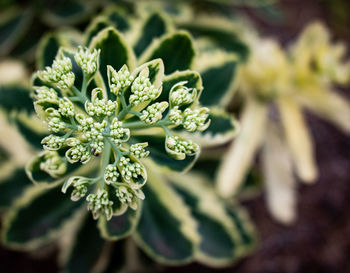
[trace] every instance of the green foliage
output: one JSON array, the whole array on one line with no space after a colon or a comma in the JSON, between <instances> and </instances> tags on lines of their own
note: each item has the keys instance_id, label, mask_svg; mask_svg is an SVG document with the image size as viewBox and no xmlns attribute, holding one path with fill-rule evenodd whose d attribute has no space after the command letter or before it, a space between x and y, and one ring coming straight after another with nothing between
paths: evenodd
<instances>
[{"instance_id":1,"label":"green foliage","mask_svg":"<svg viewBox=\"0 0 350 273\"><path fill-rule=\"evenodd\" d=\"M109 221L105 216L101 216L97 224L85 213L83 198L73 203L69 197L71 190L66 195L60 192L63 182L73 176L98 175L99 163L93 160L90 165L61 163L67 168L43 169L43 163L52 156L46 151L33 158L27 165L27 174L38 185L30 186L16 201L4 219L3 240L6 245L17 248L35 248L58 239L64 233L73 238L68 245L62 244L62 252L66 252L62 260L62 265L67 272L89 272L98 263L103 265L98 271L104 272L124 265L125 241L134 240L139 248L155 261L165 264L181 264L193 261L199 261L210 266L227 266L249 252L255 243L256 236L249 219L238 205L232 208L216 196L214 190L205 177L173 173L189 171L198 158L198 153L191 154L180 160L169 156L169 147L165 146L168 140L167 133L160 133L156 128L141 130L130 139L130 144L148 142L149 158L142 162L148 170L147 183L144 187L145 200L139 200L137 211L124 206L118 198L113 197L113 215ZM194 133L194 140L205 148L226 143L235 136L238 126L234 118L221 109L232 96L235 84L235 76L240 60L246 58L247 50L235 34L203 25L195 29L182 25L186 30L174 31L179 24L160 11L148 12L140 16L122 8L110 8L88 26L84 34L64 35L59 31L48 34L40 43L36 62L38 70L51 65L56 57L63 56L69 58L75 78L74 85L79 90L87 88L87 98L92 101L92 90L99 85L107 98L116 98L111 85L111 66L118 72L125 63L131 73L136 67L135 76L147 67L149 80L154 85L162 83L162 92L152 103L168 101L174 85L182 81L184 88L197 90L194 106L201 104L210 107L208 131ZM83 44L91 50L99 48L98 71L85 86L83 74L73 54L77 44ZM214 40L214 48L221 50L218 42L223 38L224 47L229 53L223 52L223 62L209 58L205 65L198 64L195 60L202 52L196 53L197 40L192 37ZM39 140L45 132L37 130L38 120L31 119L24 121L17 117L19 130L37 150ZM40 116L49 108L60 109L56 101L40 100L34 105ZM56 17L69 21L73 13L66 13L62 12L50 12L50 22L61 22ZM188 138L193 134L182 129L174 129L174 134ZM61 96L73 96L71 92L54 86L55 92ZM44 86L43 77L33 77L32 82L35 86ZM14 102L5 104L16 112L22 109ZM149 105L146 104L132 110L139 113ZM67 148L57 155L64 160ZM137 117L129 115L130 122L138 122ZM5 190L15 196L16 192L10 188ZM32 114L33 108L28 105L28 112ZM126 99L130 99L132 93L126 93ZM118 256L118 266L112 263ZM76 12L83 12L77 4ZM78 109L84 109L79 101ZM104 241L118 241L112 244ZM205 204L213 206L207 209ZM160 76L165 71L164 79ZM165 109L164 116L169 113ZM113 194L108 191L112 199Z\"/></svg>"}]
</instances>

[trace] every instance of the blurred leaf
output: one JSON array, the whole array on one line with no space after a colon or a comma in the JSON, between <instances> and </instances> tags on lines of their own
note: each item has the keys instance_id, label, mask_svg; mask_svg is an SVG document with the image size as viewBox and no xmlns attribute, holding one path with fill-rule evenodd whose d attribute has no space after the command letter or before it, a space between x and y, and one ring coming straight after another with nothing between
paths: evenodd
<instances>
[{"instance_id":1,"label":"blurred leaf","mask_svg":"<svg viewBox=\"0 0 350 273\"><path fill-rule=\"evenodd\" d=\"M128 12L124 10L119 6L118 6L111 8L107 8L106 17L114 26L117 30L121 32L125 32L129 30L131 27L131 23L129 19L129 18L131 15L127 13Z\"/></svg>"},{"instance_id":2,"label":"blurred leaf","mask_svg":"<svg viewBox=\"0 0 350 273\"><path fill-rule=\"evenodd\" d=\"M183 22L177 23L178 27L183 28L189 31L195 38L204 37L208 38L214 42L215 42L218 47L223 49L229 52L234 53L238 56L240 60L244 61L247 59L249 52L247 45L239 38L237 33L233 30L227 29L227 26L220 27L219 23L214 21L212 22L206 17L205 23L199 22ZM230 24L234 23L229 21L226 23Z\"/></svg>"},{"instance_id":3,"label":"blurred leaf","mask_svg":"<svg viewBox=\"0 0 350 273\"><path fill-rule=\"evenodd\" d=\"M14 110L20 112L20 111L24 111L28 113L30 113L34 112L33 102L31 98L30 97L30 90L28 87L20 85L2 85L4 86L0 86L0 108L3 108L5 111L10 112Z\"/></svg>"},{"instance_id":4,"label":"blurred leaf","mask_svg":"<svg viewBox=\"0 0 350 273\"><path fill-rule=\"evenodd\" d=\"M227 212L227 207L222 200L219 199L215 193L213 186L201 176L190 174L168 178L182 197L191 210L192 215L197 223L197 230L200 236L199 250L196 256L199 261L210 266L226 266L232 263L243 255L247 253L246 244L240 229L248 230L247 225L251 225L247 219L239 223L239 227Z\"/></svg>"},{"instance_id":5,"label":"blurred leaf","mask_svg":"<svg viewBox=\"0 0 350 273\"><path fill-rule=\"evenodd\" d=\"M109 221L104 217L100 218L98 224L102 236L106 239L115 241L124 238L129 235L134 231L139 219L140 215L141 207L138 207L135 211L129 207L126 212L120 215L113 216Z\"/></svg>"},{"instance_id":6,"label":"blurred leaf","mask_svg":"<svg viewBox=\"0 0 350 273\"><path fill-rule=\"evenodd\" d=\"M51 66L58 52L61 45L63 45L62 41L61 41L56 33L51 33L47 35L41 40L37 53L36 67L38 70L42 70L47 66Z\"/></svg>"},{"instance_id":7,"label":"blurred leaf","mask_svg":"<svg viewBox=\"0 0 350 273\"><path fill-rule=\"evenodd\" d=\"M212 106L225 105L229 104L233 95L233 89L234 81L236 77L237 63L236 57L228 55L222 63L218 65L212 65L200 71L201 76L203 81L204 93L200 98L200 103L204 106Z\"/></svg>"},{"instance_id":8,"label":"blurred leaf","mask_svg":"<svg viewBox=\"0 0 350 273\"><path fill-rule=\"evenodd\" d=\"M4 56L4 55L8 54L11 49L15 46L18 41L27 31L33 16L32 11L29 9L25 10L21 10L16 8L11 9L2 11L0 18L0 55Z\"/></svg>"},{"instance_id":9,"label":"blurred leaf","mask_svg":"<svg viewBox=\"0 0 350 273\"><path fill-rule=\"evenodd\" d=\"M108 259L108 255L105 257L107 253L103 251L104 247L106 246L106 242L101 238L97 227L96 226L96 221L92 219L91 215L87 214L84 219L76 233L75 233L73 241L70 247L62 249L62 250L66 256L63 263L64 272L69 273L82 273L91 272L101 258Z\"/></svg>"},{"instance_id":10,"label":"blurred leaf","mask_svg":"<svg viewBox=\"0 0 350 273\"><path fill-rule=\"evenodd\" d=\"M57 237L64 224L73 217L75 213L84 203L83 199L76 202L71 202L69 194L61 194L61 187L55 187L47 190L33 186L26 191L15 203L4 219L2 234L3 243L10 247L22 249L33 249L45 244L52 239Z\"/></svg>"},{"instance_id":11,"label":"blurred leaf","mask_svg":"<svg viewBox=\"0 0 350 273\"><path fill-rule=\"evenodd\" d=\"M41 19L48 25L52 27L56 27L60 26L77 24L89 18L90 15L93 11L93 5L91 1L67 0L57 0L59 1L50 2L50 4L46 6L46 11L45 9L43 13Z\"/></svg>"},{"instance_id":12,"label":"blurred leaf","mask_svg":"<svg viewBox=\"0 0 350 273\"><path fill-rule=\"evenodd\" d=\"M193 258L198 240L198 236L196 232L196 225L189 213L188 209L176 193L166 182L162 180L161 174L153 172L149 174L149 179L144 189L146 198L143 203L140 221L136 231L133 236L140 247L149 255L154 259L159 262L167 264L182 264L191 261Z\"/></svg>"},{"instance_id":13,"label":"blurred leaf","mask_svg":"<svg viewBox=\"0 0 350 273\"><path fill-rule=\"evenodd\" d=\"M183 31L180 31L164 36L159 40L151 44L141 57L139 63L143 63L147 61L159 58L163 60L165 68L165 74L169 74L174 72L177 70L184 70L189 69L192 65L195 56L195 52L193 44L192 39L188 33Z\"/></svg>"},{"instance_id":14,"label":"blurred leaf","mask_svg":"<svg viewBox=\"0 0 350 273\"><path fill-rule=\"evenodd\" d=\"M92 21L87 28L84 34L85 36L85 45L89 46L91 42L94 37L101 31L106 28L111 26L111 24L105 16L101 16L97 17L93 20Z\"/></svg>"},{"instance_id":15,"label":"blurred leaf","mask_svg":"<svg viewBox=\"0 0 350 273\"><path fill-rule=\"evenodd\" d=\"M14 124L17 128L20 133L23 137L34 149L42 149L42 146L41 141L47 134L46 130L38 130L38 126L42 126L42 123L39 124L37 119L30 118L24 120L20 117L22 116L18 116L14 118Z\"/></svg>"},{"instance_id":16,"label":"blurred leaf","mask_svg":"<svg viewBox=\"0 0 350 273\"><path fill-rule=\"evenodd\" d=\"M28 186L32 185L23 168L15 168L4 177L4 172L3 168L1 174L0 179L0 209L8 208L13 203L14 199L21 195L21 194Z\"/></svg>"},{"instance_id":17,"label":"blurred leaf","mask_svg":"<svg viewBox=\"0 0 350 273\"><path fill-rule=\"evenodd\" d=\"M143 53L145 49L149 46L154 39L160 37L166 33L168 28L167 23L164 17L159 13L152 13L147 19L143 25L141 31L141 35L134 46L134 50L136 55L139 56Z\"/></svg>"}]
</instances>

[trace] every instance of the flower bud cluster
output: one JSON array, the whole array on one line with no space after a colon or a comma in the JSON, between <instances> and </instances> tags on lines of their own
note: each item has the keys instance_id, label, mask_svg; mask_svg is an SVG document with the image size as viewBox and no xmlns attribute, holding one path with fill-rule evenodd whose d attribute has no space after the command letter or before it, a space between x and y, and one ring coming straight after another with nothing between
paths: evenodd
<instances>
[{"instance_id":1,"label":"flower bud cluster","mask_svg":"<svg viewBox=\"0 0 350 273\"><path fill-rule=\"evenodd\" d=\"M184 140L177 136L173 136L170 129L181 125L188 131L204 130L207 126L208 110L204 108L190 110L197 97L197 89L186 87L187 82L180 82L171 89L168 101L155 101L162 92L161 76L149 78L151 66L142 66L130 73L126 65L122 66L118 72L112 66L107 66L108 87L96 80L92 89L90 83L99 67L99 57L100 51L95 49L91 51L80 46L73 58L83 73L81 91L74 84L75 76L73 72L71 59L62 50L51 67L47 67L45 71L41 71L36 74L45 84L41 86L35 86L33 96L37 113L46 122L51 133L42 140L46 155L40 158L40 169L55 177L61 176L67 171L66 162L74 164L86 164L91 161L95 161L100 156L102 164L99 174L94 178L79 176L69 177L61 189L65 193L68 187L72 187L71 200L76 201L84 197L95 219L102 215L109 219L118 212L121 206L113 206L113 201L118 200L125 206L136 209L140 199L145 198L141 188L145 185L147 178L147 172L141 160L149 156L150 152L146 150L147 142L138 143L137 138L132 134L137 130L158 127L165 131L165 144L167 153L176 159L182 160L188 155L192 156L199 152L198 145L189 140Z\"/></svg>"},{"instance_id":2,"label":"flower bud cluster","mask_svg":"<svg viewBox=\"0 0 350 273\"><path fill-rule=\"evenodd\" d=\"M73 188L73 190L71 194L71 200L73 201L77 201L84 197L88 191L88 186L91 181L91 179L85 177L79 176L74 176L70 178L63 184L62 191L65 194L68 188L68 187L72 186Z\"/></svg>"},{"instance_id":3,"label":"flower bud cluster","mask_svg":"<svg viewBox=\"0 0 350 273\"><path fill-rule=\"evenodd\" d=\"M85 109L87 113L91 116L111 116L115 111L117 107L117 103L110 100L108 100L104 98L99 98L102 97L102 96L103 91L101 89L97 88L92 91L92 102L90 102L86 101L85 105Z\"/></svg>"},{"instance_id":4,"label":"flower bud cluster","mask_svg":"<svg viewBox=\"0 0 350 273\"><path fill-rule=\"evenodd\" d=\"M43 146L45 150L58 150L62 147L66 140L58 136L54 135L49 135L42 139L41 143Z\"/></svg>"},{"instance_id":5,"label":"flower bud cluster","mask_svg":"<svg viewBox=\"0 0 350 273\"><path fill-rule=\"evenodd\" d=\"M34 89L34 93L33 95L34 99L39 100L52 100L56 101L58 99L56 91L52 88L50 88L46 86L39 86L41 87L37 87Z\"/></svg>"},{"instance_id":6,"label":"flower bud cluster","mask_svg":"<svg viewBox=\"0 0 350 273\"><path fill-rule=\"evenodd\" d=\"M66 166L57 152L53 151L45 151L43 155L42 154L42 159L40 163L40 169L46 172L55 178L61 176L66 170Z\"/></svg>"},{"instance_id":7,"label":"flower bud cluster","mask_svg":"<svg viewBox=\"0 0 350 273\"><path fill-rule=\"evenodd\" d=\"M171 109L169 115L169 119L171 122L173 124L177 126L181 124L183 119L182 111L180 109L179 111L179 106L175 106L175 107Z\"/></svg>"},{"instance_id":8,"label":"flower bud cluster","mask_svg":"<svg viewBox=\"0 0 350 273\"><path fill-rule=\"evenodd\" d=\"M195 143L190 140L184 140L177 136L172 136L167 138L166 143L166 148L168 152L179 159L184 159L186 155L191 156L195 155L199 150L199 145Z\"/></svg>"},{"instance_id":9,"label":"flower bud cluster","mask_svg":"<svg viewBox=\"0 0 350 273\"><path fill-rule=\"evenodd\" d=\"M84 164L88 162L91 158L91 154L86 143L81 143L80 139L74 138L71 138L67 139L67 145L71 147L71 148L67 150L66 155L67 160L71 163L75 163L80 161L80 162Z\"/></svg>"},{"instance_id":10,"label":"flower bud cluster","mask_svg":"<svg viewBox=\"0 0 350 273\"><path fill-rule=\"evenodd\" d=\"M108 66L108 70L110 71L111 75L110 74L109 85L112 93L113 93L117 96L119 95L119 91L126 88L130 86L134 78L130 73L126 65L124 65L118 72L114 70L111 66Z\"/></svg>"},{"instance_id":11,"label":"flower bud cluster","mask_svg":"<svg viewBox=\"0 0 350 273\"><path fill-rule=\"evenodd\" d=\"M73 72L72 71L72 65L71 60L67 57L61 55L55 60L54 61L52 67L46 67L46 69L38 72L38 75L41 80L58 88L62 90L70 89L73 85L75 80L75 76Z\"/></svg>"},{"instance_id":12,"label":"flower bud cluster","mask_svg":"<svg viewBox=\"0 0 350 273\"><path fill-rule=\"evenodd\" d=\"M94 49L92 52L88 49L81 46L80 47L79 45L77 53L73 56L76 62L81 68L85 74L89 75L93 75L97 70L98 66L98 60L100 52L100 50L98 50Z\"/></svg>"},{"instance_id":13,"label":"flower bud cluster","mask_svg":"<svg viewBox=\"0 0 350 273\"><path fill-rule=\"evenodd\" d=\"M136 209L137 209L137 203L138 199L144 200L144 196L141 190L136 190L136 191L130 188L123 186L118 186L116 190L116 195L122 203L129 205L131 208Z\"/></svg>"},{"instance_id":14,"label":"flower bud cluster","mask_svg":"<svg viewBox=\"0 0 350 273\"><path fill-rule=\"evenodd\" d=\"M184 85L187 82L179 82L179 83L173 86L170 92L170 101L171 105L180 106L184 105L188 105L194 102L194 101L197 96L197 90L194 88L189 88Z\"/></svg>"},{"instance_id":15,"label":"flower bud cluster","mask_svg":"<svg viewBox=\"0 0 350 273\"><path fill-rule=\"evenodd\" d=\"M104 176L104 180L105 180L107 184L111 184L116 182L118 181L119 173L116 166L110 164L108 165L107 165Z\"/></svg>"},{"instance_id":16,"label":"flower bud cluster","mask_svg":"<svg viewBox=\"0 0 350 273\"><path fill-rule=\"evenodd\" d=\"M62 99L59 99L59 110L58 108L59 113L63 116L69 117L73 117L75 115L74 106L72 102L67 98L66 97Z\"/></svg>"},{"instance_id":17,"label":"flower bud cluster","mask_svg":"<svg viewBox=\"0 0 350 273\"><path fill-rule=\"evenodd\" d=\"M113 214L113 207L112 209L113 202L109 200L108 194L109 193L105 190L98 189L96 194L92 193L88 195L86 199L88 203L88 208L92 213L94 219L98 219L99 218L101 214L106 216L106 220L110 220Z\"/></svg>"},{"instance_id":18,"label":"flower bud cluster","mask_svg":"<svg viewBox=\"0 0 350 273\"><path fill-rule=\"evenodd\" d=\"M207 122L209 115L209 109L205 107L202 108L193 110L189 108L185 109L183 116L184 117L183 126L186 130L190 132L199 131L203 131L207 129L210 123L210 121Z\"/></svg>"},{"instance_id":19,"label":"flower bud cluster","mask_svg":"<svg viewBox=\"0 0 350 273\"><path fill-rule=\"evenodd\" d=\"M158 89L153 86L148 78L142 75L139 75L134 81L132 84L131 89L132 94L129 99L129 102L134 106L138 105L143 102L155 100L159 95L161 93L161 89Z\"/></svg>"},{"instance_id":20,"label":"flower bud cluster","mask_svg":"<svg viewBox=\"0 0 350 273\"><path fill-rule=\"evenodd\" d=\"M126 157L122 157L119 162L119 167L121 170L121 174L123 178L125 181L126 182L130 184L132 181L137 179L140 178L138 177L143 175L144 168L143 167L140 163L136 162L131 162L130 158Z\"/></svg>"},{"instance_id":21,"label":"flower bud cluster","mask_svg":"<svg viewBox=\"0 0 350 273\"><path fill-rule=\"evenodd\" d=\"M129 141L128 140L130 136L130 131L128 128L124 128L122 127L123 123L120 121L119 121L117 117L115 117L112 122L110 126L110 134L115 144L119 145L123 142Z\"/></svg>"},{"instance_id":22,"label":"flower bud cluster","mask_svg":"<svg viewBox=\"0 0 350 273\"><path fill-rule=\"evenodd\" d=\"M48 127L49 131L52 132L57 133L60 131L65 129L66 128L66 124L62 121L60 113L57 110L52 108L48 108L46 111L47 115L46 120Z\"/></svg>"},{"instance_id":23,"label":"flower bud cluster","mask_svg":"<svg viewBox=\"0 0 350 273\"><path fill-rule=\"evenodd\" d=\"M137 158L142 159L140 158L145 158L149 155L149 151L146 151L145 149L148 145L148 143L146 142L144 143L139 143L131 145L129 150L131 154L135 156Z\"/></svg>"},{"instance_id":24,"label":"flower bud cluster","mask_svg":"<svg viewBox=\"0 0 350 273\"><path fill-rule=\"evenodd\" d=\"M166 102L158 102L148 106L144 111L143 109L142 114L140 117L141 120L148 124L153 124L162 119L162 115L165 110L167 109L168 105L168 103Z\"/></svg>"}]
</instances>

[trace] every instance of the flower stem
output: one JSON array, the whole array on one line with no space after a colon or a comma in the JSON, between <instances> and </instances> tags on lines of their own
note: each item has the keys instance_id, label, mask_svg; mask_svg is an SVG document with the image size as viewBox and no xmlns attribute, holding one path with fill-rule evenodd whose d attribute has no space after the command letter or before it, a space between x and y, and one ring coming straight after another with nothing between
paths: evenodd
<instances>
[{"instance_id":1,"label":"flower stem","mask_svg":"<svg viewBox=\"0 0 350 273\"><path fill-rule=\"evenodd\" d=\"M109 141L105 141L104 145L103 158L100 173L101 178L102 176L101 183L101 188L103 189L105 185L104 178L103 180L103 175L108 164L109 164L111 152L111 143Z\"/></svg>"},{"instance_id":2,"label":"flower stem","mask_svg":"<svg viewBox=\"0 0 350 273\"><path fill-rule=\"evenodd\" d=\"M84 94L78 90L75 86L72 86L72 90L74 93L79 99L82 104L84 104L88 99L85 94Z\"/></svg>"}]
</instances>

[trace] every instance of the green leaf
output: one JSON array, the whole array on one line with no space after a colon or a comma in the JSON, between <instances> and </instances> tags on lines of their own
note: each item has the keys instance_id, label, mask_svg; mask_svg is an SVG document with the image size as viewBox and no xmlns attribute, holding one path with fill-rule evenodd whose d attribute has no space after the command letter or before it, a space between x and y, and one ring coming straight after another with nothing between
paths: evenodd
<instances>
[{"instance_id":1,"label":"green leaf","mask_svg":"<svg viewBox=\"0 0 350 273\"><path fill-rule=\"evenodd\" d=\"M235 207L227 208L226 211L231 218L234 222L236 226L241 239L242 248L240 249L241 255L241 256L246 255L250 253L255 249L258 242L258 238L257 233L254 226L251 221L247 212L244 208L237 205L233 206Z\"/></svg>"},{"instance_id":2,"label":"green leaf","mask_svg":"<svg viewBox=\"0 0 350 273\"><path fill-rule=\"evenodd\" d=\"M31 181L28 178L26 174L24 169L16 167L4 177L4 171L1 167L0 188L0 209L8 208L12 203L15 198L21 195L21 194L27 187L31 185Z\"/></svg>"},{"instance_id":3,"label":"green leaf","mask_svg":"<svg viewBox=\"0 0 350 273\"><path fill-rule=\"evenodd\" d=\"M85 36L85 40L84 38L85 44L85 45L89 46L91 42L94 37L101 31L106 28L111 26L111 24L107 19L107 18L103 16L99 16L94 19L87 28L84 34Z\"/></svg>"},{"instance_id":4,"label":"green leaf","mask_svg":"<svg viewBox=\"0 0 350 273\"><path fill-rule=\"evenodd\" d=\"M135 229L139 219L140 215L141 207L138 207L135 211L129 207L126 212L120 215L113 216L109 221L105 217L101 217L98 222L98 226L100 230L102 237L108 240L116 241L124 238L130 235Z\"/></svg>"},{"instance_id":5,"label":"green leaf","mask_svg":"<svg viewBox=\"0 0 350 273\"><path fill-rule=\"evenodd\" d=\"M42 20L49 26L53 27L76 24L88 19L90 15L93 11L93 6L91 2L85 1L72 0L70 1L57 1L53 4L47 5L47 9L43 12L42 16Z\"/></svg>"},{"instance_id":6,"label":"green leaf","mask_svg":"<svg viewBox=\"0 0 350 273\"><path fill-rule=\"evenodd\" d=\"M13 248L24 249L33 249L38 247L57 237L64 224L73 217L76 212L81 208L85 201L82 199L76 202L71 202L69 194L62 194L60 187L51 188L47 190L33 186L26 191L15 203L4 219L2 234L3 243Z\"/></svg>"},{"instance_id":7,"label":"green leaf","mask_svg":"<svg viewBox=\"0 0 350 273\"><path fill-rule=\"evenodd\" d=\"M33 102L31 98L30 97L30 90L28 87L20 85L2 85L4 86L0 86L0 108L3 108L6 112L10 112L14 110L17 111L24 111L28 113L30 113L34 112Z\"/></svg>"},{"instance_id":8,"label":"green leaf","mask_svg":"<svg viewBox=\"0 0 350 273\"><path fill-rule=\"evenodd\" d=\"M133 52L124 39L124 37L115 29L111 27L103 30L96 36L95 36L91 42L90 47L91 48L101 49L100 56L100 66L99 70L102 77L104 81L106 88L109 92L108 80L107 71L107 65L111 65L117 72L125 63L128 67L130 72L135 69L135 57Z\"/></svg>"},{"instance_id":9,"label":"green leaf","mask_svg":"<svg viewBox=\"0 0 350 273\"><path fill-rule=\"evenodd\" d=\"M196 225L189 213L188 209L173 189L163 180L163 176L159 173L157 173L155 168L149 168L149 179L144 189L143 187L146 198L143 203L140 221L133 237L141 248L150 256L158 262L169 264L182 264L192 261L196 250L196 246L198 242L198 236L196 232Z\"/></svg>"},{"instance_id":10,"label":"green leaf","mask_svg":"<svg viewBox=\"0 0 350 273\"><path fill-rule=\"evenodd\" d=\"M60 39L56 33L51 33L47 35L40 41L40 42L38 50L36 65L37 70L42 70L47 66L51 66L59 50L60 46L64 45L63 44L62 40Z\"/></svg>"},{"instance_id":11,"label":"green leaf","mask_svg":"<svg viewBox=\"0 0 350 273\"><path fill-rule=\"evenodd\" d=\"M109 22L111 22L117 30L121 32L125 32L129 30L131 27L131 23L128 18L131 16L128 12L119 6L115 6L117 7L108 7L106 12L105 15Z\"/></svg>"},{"instance_id":12,"label":"green leaf","mask_svg":"<svg viewBox=\"0 0 350 273\"><path fill-rule=\"evenodd\" d=\"M144 62L158 58L160 58L163 60L165 68L165 74L169 74L174 72L178 70L185 70L191 68L195 57L195 52L194 47L191 36L187 32L183 31L178 31L167 35L163 36L160 40L156 41L149 46L140 59L140 63L144 63Z\"/></svg>"},{"instance_id":13,"label":"green leaf","mask_svg":"<svg viewBox=\"0 0 350 273\"><path fill-rule=\"evenodd\" d=\"M96 225L96 221L92 219L91 214L86 214L78 230L74 235L73 242L70 247L62 249L63 251L69 253L64 253L65 257L63 264L64 272L69 273L82 273L91 272L101 258L106 259L106 254L103 250L105 249L106 243L100 236L98 229Z\"/></svg>"},{"instance_id":14,"label":"green leaf","mask_svg":"<svg viewBox=\"0 0 350 273\"><path fill-rule=\"evenodd\" d=\"M126 244L129 242L126 240L121 240L117 242L112 244L111 247L112 248L110 252L109 259L108 259L106 267L100 272L103 273L110 273L123 272L123 269L127 268L127 263L126 261L130 259L134 262L134 257L130 257L130 252L127 252L127 248Z\"/></svg>"},{"instance_id":15,"label":"green leaf","mask_svg":"<svg viewBox=\"0 0 350 273\"><path fill-rule=\"evenodd\" d=\"M200 173L200 175L205 176L206 176L207 180L210 181L215 181L216 177L216 174L220 165L220 160L216 158L204 157L201 156L195 164L191 170L191 173Z\"/></svg>"},{"instance_id":16,"label":"green leaf","mask_svg":"<svg viewBox=\"0 0 350 273\"><path fill-rule=\"evenodd\" d=\"M134 46L134 49L136 56L140 56L144 51L151 43L155 38L159 38L167 32L169 28L168 23L161 13L152 13L147 19L143 25L141 31L141 35L137 41Z\"/></svg>"},{"instance_id":17,"label":"green leaf","mask_svg":"<svg viewBox=\"0 0 350 273\"><path fill-rule=\"evenodd\" d=\"M44 137L48 135L47 131L46 129L42 127L42 123L37 117L37 116L32 115L27 118L28 117L22 119L23 115L17 115L14 119L14 123L17 128L19 132L27 142L28 143L35 149L42 149L42 146L41 141Z\"/></svg>"},{"instance_id":18,"label":"green leaf","mask_svg":"<svg viewBox=\"0 0 350 273\"><path fill-rule=\"evenodd\" d=\"M29 26L33 15L31 9L23 10L14 8L10 10L6 10L1 13L0 20L0 56L5 56L16 44L19 40L26 32Z\"/></svg>"},{"instance_id":19,"label":"green leaf","mask_svg":"<svg viewBox=\"0 0 350 273\"><path fill-rule=\"evenodd\" d=\"M36 50L38 46L38 44L40 40L44 35L47 30L47 26L46 26L41 22L36 21L32 20L32 22L28 23L30 30L31 31L26 31L26 33L20 37L20 38L16 44L11 51L11 55L15 56L15 57L31 64L32 62L35 57Z\"/></svg>"},{"instance_id":20,"label":"green leaf","mask_svg":"<svg viewBox=\"0 0 350 273\"><path fill-rule=\"evenodd\" d=\"M218 47L223 49L229 52L234 53L238 56L240 60L244 61L248 58L249 50L247 46L239 37L236 30L231 26L234 24L233 21L229 21L225 22L219 21L217 22L214 18L212 22L208 17L204 17L205 20L200 20L188 22L180 22L177 27L183 28L187 30L196 38L207 38L214 42Z\"/></svg>"},{"instance_id":21,"label":"green leaf","mask_svg":"<svg viewBox=\"0 0 350 273\"><path fill-rule=\"evenodd\" d=\"M239 200L249 200L258 196L264 189L264 183L263 178L261 172L256 167L252 167L247 174L244 181L238 190L236 195Z\"/></svg>"},{"instance_id":22,"label":"green leaf","mask_svg":"<svg viewBox=\"0 0 350 273\"><path fill-rule=\"evenodd\" d=\"M220 105L225 106L229 104L232 98L234 87L236 73L237 67L237 58L231 55L227 55L225 59L219 64L202 69L200 72L202 78L204 90L205 94L200 97L200 103L204 106L216 106Z\"/></svg>"},{"instance_id":23,"label":"green leaf","mask_svg":"<svg viewBox=\"0 0 350 273\"><path fill-rule=\"evenodd\" d=\"M215 192L213 185L202 176L191 174L180 176L176 176L168 177L170 182L181 196L190 208L193 217L197 223L197 230L200 236L199 250L195 257L201 262L210 266L226 266L232 263L246 253L248 245L246 245L245 240L246 235L241 232L242 227L246 228L247 219L240 218L239 220L233 221L225 203L219 199Z\"/></svg>"}]
</instances>

